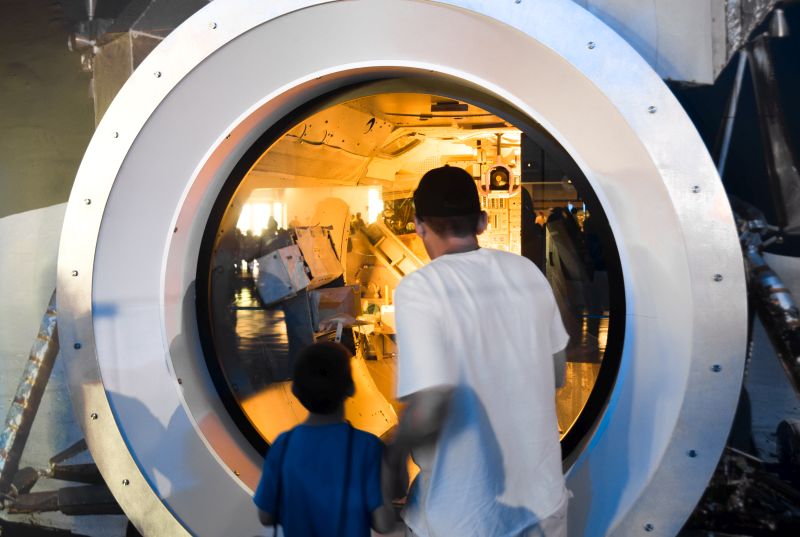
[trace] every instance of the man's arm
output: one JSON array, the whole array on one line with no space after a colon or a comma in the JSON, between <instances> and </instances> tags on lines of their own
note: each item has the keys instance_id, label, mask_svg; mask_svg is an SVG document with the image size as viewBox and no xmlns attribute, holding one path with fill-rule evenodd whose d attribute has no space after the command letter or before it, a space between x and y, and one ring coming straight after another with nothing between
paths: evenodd
<instances>
[{"instance_id":1,"label":"man's arm","mask_svg":"<svg viewBox=\"0 0 800 537\"><path fill-rule=\"evenodd\" d=\"M454 388L450 386L440 386L413 393L402 400L406 406L400 418L399 424L394 438L385 451L385 461L388 467L389 476L394 479L394 483L389 485L388 489L394 492L393 496L398 497L404 496L407 478L402 475L407 475L406 468L406 462L411 451L415 447L429 444L435 441L440 433L448 414Z\"/></svg>"},{"instance_id":2,"label":"man's arm","mask_svg":"<svg viewBox=\"0 0 800 537\"><path fill-rule=\"evenodd\" d=\"M556 388L561 388L565 385L566 377L566 354L565 350L561 350L553 355L555 376L555 382Z\"/></svg>"}]
</instances>

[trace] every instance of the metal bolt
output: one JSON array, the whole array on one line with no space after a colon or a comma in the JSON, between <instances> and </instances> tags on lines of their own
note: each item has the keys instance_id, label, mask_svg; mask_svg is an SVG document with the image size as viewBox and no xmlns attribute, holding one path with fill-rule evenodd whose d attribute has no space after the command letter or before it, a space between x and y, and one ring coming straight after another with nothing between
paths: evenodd
<instances>
[{"instance_id":1,"label":"metal bolt","mask_svg":"<svg viewBox=\"0 0 800 537\"><path fill-rule=\"evenodd\" d=\"M238 477L241 475L239 470L234 470L234 475Z\"/></svg>"},{"instance_id":2,"label":"metal bolt","mask_svg":"<svg viewBox=\"0 0 800 537\"><path fill-rule=\"evenodd\" d=\"M592 41L591 41L587 43L587 48L591 50L595 49L596 47L596 43Z\"/></svg>"},{"instance_id":3,"label":"metal bolt","mask_svg":"<svg viewBox=\"0 0 800 537\"><path fill-rule=\"evenodd\" d=\"M154 74L154 75L156 78L160 78L162 75L163 74L159 71L155 71Z\"/></svg>"},{"instance_id":4,"label":"metal bolt","mask_svg":"<svg viewBox=\"0 0 800 537\"><path fill-rule=\"evenodd\" d=\"M177 381L179 385L182 385L183 383L182 378L178 378Z\"/></svg>"},{"instance_id":5,"label":"metal bolt","mask_svg":"<svg viewBox=\"0 0 800 537\"><path fill-rule=\"evenodd\" d=\"M118 131L114 131L112 135L114 139L119 138L119 133Z\"/></svg>"},{"instance_id":6,"label":"metal bolt","mask_svg":"<svg viewBox=\"0 0 800 537\"><path fill-rule=\"evenodd\" d=\"M91 199L88 198L84 199L85 206L86 205L90 205L92 203Z\"/></svg>"},{"instance_id":7,"label":"metal bolt","mask_svg":"<svg viewBox=\"0 0 800 537\"><path fill-rule=\"evenodd\" d=\"M98 418L98 414L94 412L90 414L90 418L93 420L97 420Z\"/></svg>"},{"instance_id":8,"label":"metal bolt","mask_svg":"<svg viewBox=\"0 0 800 537\"><path fill-rule=\"evenodd\" d=\"M173 231L173 233L177 233L178 229L178 227L175 227Z\"/></svg>"},{"instance_id":9,"label":"metal bolt","mask_svg":"<svg viewBox=\"0 0 800 537\"><path fill-rule=\"evenodd\" d=\"M646 523L644 526L644 530L647 532L653 532L655 528L653 524L649 523Z\"/></svg>"},{"instance_id":10,"label":"metal bolt","mask_svg":"<svg viewBox=\"0 0 800 537\"><path fill-rule=\"evenodd\" d=\"M711 371L717 373L721 371L722 370L722 366L719 364L715 364L711 366Z\"/></svg>"},{"instance_id":11,"label":"metal bolt","mask_svg":"<svg viewBox=\"0 0 800 537\"><path fill-rule=\"evenodd\" d=\"M687 453L687 455L691 458L696 458L698 454L696 450L692 449L690 449Z\"/></svg>"},{"instance_id":12,"label":"metal bolt","mask_svg":"<svg viewBox=\"0 0 800 537\"><path fill-rule=\"evenodd\" d=\"M123 479L122 481L122 485L124 486L128 486L130 483L131 482L127 479Z\"/></svg>"},{"instance_id":13,"label":"metal bolt","mask_svg":"<svg viewBox=\"0 0 800 537\"><path fill-rule=\"evenodd\" d=\"M720 274L716 274L713 276L713 280L716 282L720 282L723 280L723 276Z\"/></svg>"},{"instance_id":14,"label":"metal bolt","mask_svg":"<svg viewBox=\"0 0 800 537\"><path fill-rule=\"evenodd\" d=\"M515 0L515 4L520 4L522 0Z\"/></svg>"},{"instance_id":15,"label":"metal bolt","mask_svg":"<svg viewBox=\"0 0 800 537\"><path fill-rule=\"evenodd\" d=\"M73 345L74 349L78 350L81 349L81 345L80 343L76 343Z\"/></svg>"},{"instance_id":16,"label":"metal bolt","mask_svg":"<svg viewBox=\"0 0 800 537\"><path fill-rule=\"evenodd\" d=\"M692 187L692 192L695 193L695 194L700 192L701 191L701 187L698 185L696 185Z\"/></svg>"},{"instance_id":17,"label":"metal bolt","mask_svg":"<svg viewBox=\"0 0 800 537\"><path fill-rule=\"evenodd\" d=\"M71 273L71 274L73 277L77 277L79 273L78 272L77 270L73 270Z\"/></svg>"},{"instance_id":18,"label":"metal bolt","mask_svg":"<svg viewBox=\"0 0 800 537\"><path fill-rule=\"evenodd\" d=\"M649 106L647 110L650 114L654 114L657 112L657 108L656 107L651 105L652 106Z\"/></svg>"},{"instance_id":19,"label":"metal bolt","mask_svg":"<svg viewBox=\"0 0 800 537\"><path fill-rule=\"evenodd\" d=\"M217 27L218 26L216 22L212 22L209 24L209 28L212 29L216 29Z\"/></svg>"}]
</instances>

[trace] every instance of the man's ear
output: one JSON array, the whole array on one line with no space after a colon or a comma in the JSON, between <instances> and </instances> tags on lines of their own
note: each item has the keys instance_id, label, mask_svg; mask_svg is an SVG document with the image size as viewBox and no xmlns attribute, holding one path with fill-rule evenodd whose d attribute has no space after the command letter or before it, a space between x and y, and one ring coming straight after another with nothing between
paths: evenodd
<instances>
[{"instance_id":1,"label":"man's ear","mask_svg":"<svg viewBox=\"0 0 800 537\"><path fill-rule=\"evenodd\" d=\"M476 231L476 235L480 235L487 229L488 225L488 215L486 211L481 211L481 213L478 221L478 225Z\"/></svg>"},{"instance_id":2,"label":"man's ear","mask_svg":"<svg viewBox=\"0 0 800 537\"><path fill-rule=\"evenodd\" d=\"M415 216L414 218L415 230L416 234L421 238L425 239L424 238L427 232L427 228L426 228L424 223Z\"/></svg>"}]
</instances>

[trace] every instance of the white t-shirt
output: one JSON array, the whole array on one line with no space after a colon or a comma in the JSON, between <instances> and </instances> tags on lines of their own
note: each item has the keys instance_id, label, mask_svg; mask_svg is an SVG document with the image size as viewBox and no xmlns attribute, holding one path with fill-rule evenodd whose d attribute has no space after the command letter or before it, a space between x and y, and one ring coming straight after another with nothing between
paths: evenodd
<instances>
[{"instance_id":1,"label":"white t-shirt","mask_svg":"<svg viewBox=\"0 0 800 537\"><path fill-rule=\"evenodd\" d=\"M414 533L425 537L454 536L514 536L555 512L566 498L555 404L554 354L565 348L569 338L564 328L554 297L546 278L533 263L524 257L496 250L480 249L471 252L444 255L405 277L395 291L395 307L399 356L397 394L399 398L436 386L455 386L452 406L438 441L431 449L413 451L413 457L422 470L412 488L403 518Z\"/></svg>"}]
</instances>

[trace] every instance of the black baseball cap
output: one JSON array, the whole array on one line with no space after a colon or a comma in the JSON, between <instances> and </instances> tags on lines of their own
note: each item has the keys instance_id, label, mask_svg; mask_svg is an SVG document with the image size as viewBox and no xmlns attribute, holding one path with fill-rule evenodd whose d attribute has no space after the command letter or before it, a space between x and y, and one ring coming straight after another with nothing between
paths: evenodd
<instances>
[{"instance_id":1,"label":"black baseball cap","mask_svg":"<svg viewBox=\"0 0 800 537\"><path fill-rule=\"evenodd\" d=\"M413 195L413 199L417 217L440 217L463 216L477 214L481 212L479 196L475 183L471 175L463 169L446 165L426 172L421 179Z\"/></svg>"}]
</instances>

